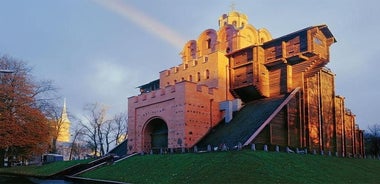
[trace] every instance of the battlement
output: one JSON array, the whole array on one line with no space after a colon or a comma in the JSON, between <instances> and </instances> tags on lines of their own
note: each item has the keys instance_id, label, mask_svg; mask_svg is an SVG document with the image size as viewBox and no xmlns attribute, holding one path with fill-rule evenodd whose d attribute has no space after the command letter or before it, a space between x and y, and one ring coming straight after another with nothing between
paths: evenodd
<instances>
[{"instance_id":1,"label":"battlement","mask_svg":"<svg viewBox=\"0 0 380 184\"><path fill-rule=\"evenodd\" d=\"M163 88L167 86L174 85L180 82L185 81L194 82L200 84L205 84L210 87L221 88L227 83L223 80L227 80L227 71L228 59L224 53L218 51L210 54L205 55L180 64L160 72L160 87Z\"/></svg>"},{"instance_id":2,"label":"battlement","mask_svg":"<svg viewBox=\"0 0 380 184\"><path fill-rule=\"evenodd\" d=\"M164 99L171 99L175 98L184 94L183 92L184 90L188 90L192 91L193 95L195 96L203 94L204 95L213 95L216 88L210 87L206 85L199 84L192 82L186 81L183 81L179 82L174 85L170 85L160 89L145 93L143 93L137 96L135 96L128 98L128 100L134 103L155 103L152 101L161 101Z\"/></svg>"},{"instance_id":3,"label":"battlement","mask_svg":"<svg viewBox=\"0 0 380 184\"><path fill-rule=\"evenodd\" d=\"M200 65L208 62L209 58L209 56L203 56L196 59L192 59L190 60L173 67L172 67L169 69L164 70L160 72L160 74L160 76L169 76L178 73L182 71L185 71L190 69L194 67L196 67ZM161 74L165 74L163 75L161 75Z\"/></svg>"}]
</instances>

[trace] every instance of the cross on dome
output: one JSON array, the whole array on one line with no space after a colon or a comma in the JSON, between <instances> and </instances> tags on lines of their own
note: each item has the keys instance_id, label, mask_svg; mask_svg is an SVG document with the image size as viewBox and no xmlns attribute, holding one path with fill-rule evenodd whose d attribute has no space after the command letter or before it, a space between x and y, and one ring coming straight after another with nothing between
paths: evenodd
<instances>
[{"instance_id":1,"label":"cross on dome","mask_svg":"<svg viewBox=\"0 0 380 184\"><path fill-rule=\"evenodd\" d=\"M236 5L233 1L230 6L231 10L232 11L236 11Z\"/></svg>"}]
</instances>

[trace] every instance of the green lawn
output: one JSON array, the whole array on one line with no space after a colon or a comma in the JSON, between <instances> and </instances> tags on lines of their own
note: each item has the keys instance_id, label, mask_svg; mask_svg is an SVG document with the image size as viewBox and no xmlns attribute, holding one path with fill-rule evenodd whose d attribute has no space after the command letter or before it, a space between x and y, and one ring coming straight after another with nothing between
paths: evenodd
<instances>
[{"instance_id":1,"label":"green lawn","mask_svg":"<svg viewBox=\"0 0 380 184\"><path fill-rule=\"evenodd\" d=\"M82 174L81 177L119 181L134 183L380 183L380 160L366 159L340 158L316 155L302 155L271 152L243 150L243 151L218 152L208 153L194 153L167 155L155 155L135 156L115 164L101 168ZM69 167L79 163L85 163L92 160L82 160L78 161L58 162L40 166L28 166L8 168L0 168L0 173L8 173L41 176L48 176Z\"/></svg>"},{"instance_id":2,"label":"green lawn","mask_svg":"<svg viewBox=\"0 0 380 184\"><path fill-rule=\"evenodd\" d=\"M91 159L87 160L80 160L66 161L56 162L40 166L35 165L27 166L22 166L7 168L0 168L0 173L7 174L18 174L23 175L44 176L48 176L70 167L77 164L82 163L87 163L93 160L94 159Z\"/></svg>"},{"instance_id":3,"label":"green lawn","mask_svg":"<svg viewBox=\"0 0 380 184\"><path fill-rule=\"evenodd\" d=\"M85 177L134 183L380 183L380 160L339 158L315 155L302 155L282 153L244 150L245 151L237 151L210 153L163 155L154 155L136 156L125 160L113 165L104 167L82 174L81 177Z\"/></svg>"}]
</instances>

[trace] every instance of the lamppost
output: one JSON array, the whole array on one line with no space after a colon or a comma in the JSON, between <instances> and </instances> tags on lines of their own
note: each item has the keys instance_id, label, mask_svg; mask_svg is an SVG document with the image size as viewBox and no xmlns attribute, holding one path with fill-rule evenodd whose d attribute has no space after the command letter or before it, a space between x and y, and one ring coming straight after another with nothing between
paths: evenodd
<instances>
[{"instance_id":1,"label":"lamppost","mask_svg":"<svg viewBox=\"0 0 380 184\"><path fill-rule=\"evenodd\" d=\"M14 73L14 70L0 70L0 73Z\"/></svg>"}]
</instances>

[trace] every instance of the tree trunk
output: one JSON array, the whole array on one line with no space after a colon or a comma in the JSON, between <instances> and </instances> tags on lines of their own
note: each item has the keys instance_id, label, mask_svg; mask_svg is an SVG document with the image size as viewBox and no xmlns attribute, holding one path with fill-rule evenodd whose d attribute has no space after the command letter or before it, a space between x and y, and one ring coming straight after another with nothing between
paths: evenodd
<instances>
[{"instance_id":1,"label":"tree trunk","mask_svg":"<svg viewBox=\"0 0 380 184\"><path fill-rule=\"evenodd\" d=\"M106 136L105 140L106 138L106 153L110 152L109 151L109 148L110 144L108 136Z\"/></svg>"},{"instance_id":2,"label":"tree trunk","mask_svg":"<svg viewBox=\"0 0 380 184\"><path fill-rule=\"evenodd\" d=\"M4 167L4 166L5 162L4 164L5 154L5 150L4 149L0 149L0 168Z\"/></svg>"},{"instance_id":3,"label":"tree trunk","mask_svg":"<svg viewBox=\"0 0 380 184\"><path fill-rule=\"evenodd\" d=\"M55 138L53 138L52 144L52 148L51 152L53 153L57 153L57 139Z\"/></svg>"}]
</instances>

